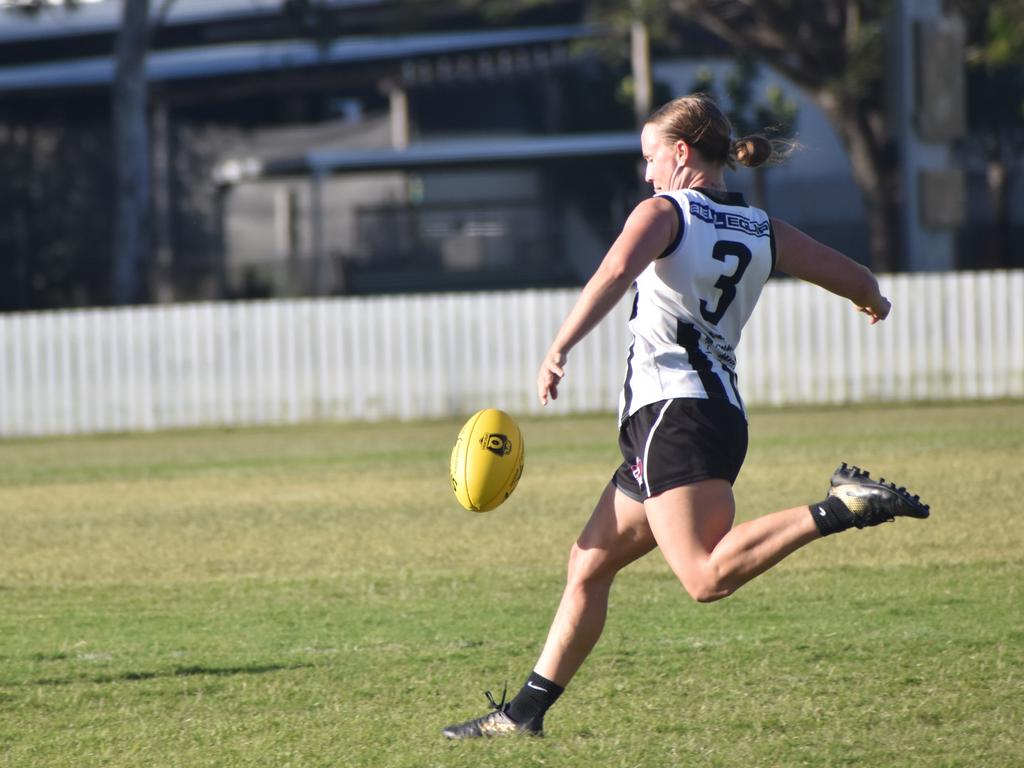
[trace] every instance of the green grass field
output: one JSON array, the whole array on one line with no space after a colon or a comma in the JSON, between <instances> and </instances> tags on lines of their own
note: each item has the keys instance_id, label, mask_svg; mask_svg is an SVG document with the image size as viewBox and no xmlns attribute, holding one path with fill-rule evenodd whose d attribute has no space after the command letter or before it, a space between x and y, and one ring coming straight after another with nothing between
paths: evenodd
<instances>
[{"instance_id":1,"label":"green grass field","mask_svg":"<svg viewBox=\"0 0 1024 768\"><path fill-rule=\"evenodd\" d=\"M657 552L623 572L615 586L607 629L598 648L547 720L546 738L449 744L439 727L485 712L484 689L517 691L534 661L561 590L566 553L617 460L613 416L525 420L526 472L513 498L497 511L478 516L458 508L448 485L446 462L459 424L448 422L194 432L0 442L0 766L274 766L623 766L1024 766L1024 543L1020 519L1024 484L1024 402L756 411L747 463L736 489L742 519L823 497L830 473L842 458L906 484L932 504L933 518L843 534L811 545L723 602L699 606L688 599Z\"/></svg>"}]
</instances>

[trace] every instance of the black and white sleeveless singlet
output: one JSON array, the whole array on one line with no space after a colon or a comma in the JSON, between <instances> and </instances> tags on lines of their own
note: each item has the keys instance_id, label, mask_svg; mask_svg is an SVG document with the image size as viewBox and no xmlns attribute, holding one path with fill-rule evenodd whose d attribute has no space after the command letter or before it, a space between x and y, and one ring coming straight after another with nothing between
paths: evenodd
<instances>
[{"instance_id":1,"label":"black and white sleeveless singlet","mask_svg":"<svg viewBox=\"0 0 1024 768\"><path fill-rule=\"evenodd\" d=\"M744 327L775 264L775 238L766 211L747 205L741 194L694 188L660 194L675 205L680 219L677 240L636 279L637 290L629 324L633 337L627 357L627 369L620 401L620 423L646 405L675 398L725 400L745 414L737 383L735 350Z\"/></svg>"}]
</instances>

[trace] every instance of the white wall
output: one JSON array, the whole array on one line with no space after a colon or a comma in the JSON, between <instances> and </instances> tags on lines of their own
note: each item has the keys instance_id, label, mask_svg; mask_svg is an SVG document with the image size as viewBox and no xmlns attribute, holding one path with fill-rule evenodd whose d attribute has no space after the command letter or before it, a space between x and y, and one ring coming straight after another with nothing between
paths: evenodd
<instances>
[{"instance_id":1,"label":"white wall","mask_svg":"<svg viewBox=\"0 0 1024 768\"><path fill-rule=\"evenodd\" d=\"M520 414L541 412L533 391L536 367L550 339L575 300L577 290L539 291L210 304L0 315L0 437L335 420L416 419L461 415L489 405ZM740 386L748 405L965 398L1024 397L1024 271L882 276L882 287L895 303L890 319L873 328L845 301L805 284L786 280L770 281L738 350ZM629 300L625 300L572 354L561 397L548 414L615 410L623 372Z\"/></svg>"}]
</instances>

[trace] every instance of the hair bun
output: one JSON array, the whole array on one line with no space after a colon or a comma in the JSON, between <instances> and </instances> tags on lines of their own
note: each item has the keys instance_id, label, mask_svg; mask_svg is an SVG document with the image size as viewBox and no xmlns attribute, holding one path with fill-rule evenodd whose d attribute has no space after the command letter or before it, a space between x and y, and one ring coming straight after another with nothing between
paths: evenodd
<instances>
[{"instance_id":1,"label":"hair bun","mask_svg":"<svg viewBox=\"0 0 1024 768\"><path fill-rule=\"evenodd\" d=\"M746 167L755 167L765 164L773 155L773 145L768 139L759 135L750 135L734 141L731 148L730 155L735 161Z\"/></svg>"}]
</instances>

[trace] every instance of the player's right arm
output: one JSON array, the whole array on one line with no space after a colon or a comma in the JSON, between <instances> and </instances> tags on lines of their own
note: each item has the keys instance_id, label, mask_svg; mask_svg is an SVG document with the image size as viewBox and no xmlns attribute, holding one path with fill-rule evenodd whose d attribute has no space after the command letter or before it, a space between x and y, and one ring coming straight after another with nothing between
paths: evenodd
<instances>
[{"instance_id":1,"label":"player's right arm","mask_svg":"<svg viewBox=\"0 0 1024 768\"><path fill-rule=\"evenodd\" d=\"M679 223L675 206L665 198L655 197L641 202L629 216L620 234L593 275L584 287L574 306L558 331L542 362L537 378L537 391L540 402L545 405L558 396L558 385L565 375L564 368L569 351L581 340L610 312L645 268L662 253L675 237Z\"/></svg>"},{"instance_id":2,"label":"player's right arm","mask_svg":"<svg viewBox=\"0 0 1024 768\"><path fill-rule=\"evenodd\" d=\"M772 218L772 225L776 246L776 268L789 275L813 283L854 303L858 310L868 315L870 324L874 324L888 316L891 306L889 300L881 294L877 280L870 270L836 250L821 243L795 227L779 219Z\"/></svg>"}]
</instances>

